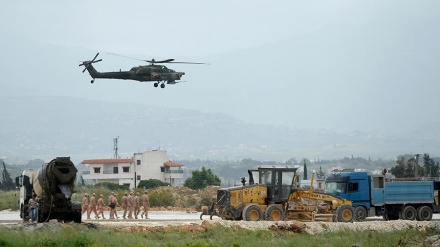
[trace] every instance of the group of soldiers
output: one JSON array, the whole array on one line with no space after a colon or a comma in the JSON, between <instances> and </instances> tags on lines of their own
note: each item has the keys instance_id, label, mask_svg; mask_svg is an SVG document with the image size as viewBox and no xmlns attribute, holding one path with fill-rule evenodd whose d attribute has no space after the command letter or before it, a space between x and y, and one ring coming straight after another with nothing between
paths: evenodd
<instances>
[{"instance_id":1,"label":"group of soldiers","mask_svg":"<svg viewBox=\"0 0 440 247\"><path fill-rule=\"evenodd\" d=\"M122 218L125 219L137 219L140 212L142 218L148 219L148 211L150 206L148 194L146 190L141 198L138 191L135 195L134 191L129 191L131 193L125 192L121 199L121 205L119 204L116 193L112 192L108 198L108 205L110 208L110 215L109 219L119 219L118 213L116 207L122 206L124 212ZM82 214L87 213L87 219L92 219L90 218L92 211L95 215L95 219L106 219L104 215L105 204L104 200L104 196L100 193L99 198L96 202L96 194L94 193L91 195L89 200L89 196L86 192L82 199ZM140 200L142 200L142 205L143 209L141 213Z\"/></svg>"}]
</instances>

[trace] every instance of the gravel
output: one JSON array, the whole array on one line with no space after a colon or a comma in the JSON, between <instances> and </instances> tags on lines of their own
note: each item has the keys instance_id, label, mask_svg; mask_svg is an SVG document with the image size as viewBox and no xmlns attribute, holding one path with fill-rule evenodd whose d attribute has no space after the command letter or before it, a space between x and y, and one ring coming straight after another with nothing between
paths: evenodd
<instances>
[{"instance_id":1,"label":"gravel","mask_svg":"<svg viewBox=\"0 0 440 247\"><path fill-rule=\"evenodd\" d=\"M440 229L440 221L410 221L406 220L384 221L383 220L347 223L321 222L278 221L259 221L255 222L243 221L234 221L222 220L217 217L212 220L141 220L116 220L112 221L106 220L97 220L87 221L82 224L69 223L65 224L59 223L55 220L45 223L32 224L28 223L1 223L0 227L13 230L33 231L39 229L55 228L68 226L80 229L91 227L99 229L110 229L126 231L148 231L152 229L178 228L186 228L203 229L212 225L217 225L239 229L262 230L283 230L301 232L313 235L328 232L335 232L343 230L360 231L375 231L388 232L397 230L414 229L422 231L429 229Z\"/></svg>"}]
</instances>

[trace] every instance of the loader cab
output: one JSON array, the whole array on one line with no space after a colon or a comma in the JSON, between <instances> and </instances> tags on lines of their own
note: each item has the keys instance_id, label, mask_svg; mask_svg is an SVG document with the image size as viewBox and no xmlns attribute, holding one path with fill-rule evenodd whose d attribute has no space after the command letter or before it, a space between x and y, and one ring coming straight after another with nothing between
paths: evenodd
<instances>
[{"instance_id":1,"label":"loader cab","mask_svg":"<svg viewBox=\"0 0 440 247\"><path fill-rule=\"evenodd\" d=\"M282 203L287 201L292 190L293 180L295 176L296 171L299 167L258 167L258 184L267 186L267 203ZM256 181L255 177L253 178Z\"/></svg>"}]
</instances>

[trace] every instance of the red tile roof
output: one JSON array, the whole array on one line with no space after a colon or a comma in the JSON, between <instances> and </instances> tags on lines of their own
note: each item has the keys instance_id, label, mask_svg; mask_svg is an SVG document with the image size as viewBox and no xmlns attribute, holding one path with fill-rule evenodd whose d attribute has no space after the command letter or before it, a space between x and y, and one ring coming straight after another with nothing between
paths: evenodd
<instances>
[{"instance_id":1,"label":"red tile roof","mask_svg":"<svg viewBox=\"0 0 440 247\"><path fill-rule=\"evenodd\" d=\"M174 162L173 162L170 160L167 161L163 164L166 165L170 167L183 167L184 165Z\"/></svg>"},{"instance_id":2,"label":"red tile roof","mask_svg":"<svg viewBox=\"0 0 440 247\"><path fill-rule=\"evenodd\" d=\"M80 163L83 164L102 164L119 163L133 163L133 159L131 158L129 159L92 159L84 160Z\"/></svg>"}]
</instances>

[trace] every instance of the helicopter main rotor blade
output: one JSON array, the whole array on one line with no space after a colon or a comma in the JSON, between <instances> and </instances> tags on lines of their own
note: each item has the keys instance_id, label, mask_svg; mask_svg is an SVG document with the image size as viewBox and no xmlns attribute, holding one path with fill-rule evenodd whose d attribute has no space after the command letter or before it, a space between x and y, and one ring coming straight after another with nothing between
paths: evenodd
<instances>
[{"instance_id":1,"label":"helicopter main rotor blade","mask_svg":"<svg viewBox=\"0 0 440 247\"><path fill-rule=\"evenodd\" d=\"M159 63L172 63L189 64L203 64L210 65L209 63L191 62L185 62L173 61L176 59L168 59L156 61L154 58L150 60L147 60L139 59L127 56L113 53L109 52L107 53L113 55L130 59L146 62L150 63L152 65Z\"/></svg>"},{"instance_id":2,"label":"helicopter main rotor blade","mask_svg":"<svg viewBox=\"0 0 440 247\"><path fill-rule=\"evenodd\" d=\"M117 56L126 58L140 61L144 61L145 63L146 60L139 59L131 57L118 54L108 52L108 54Z\"/></svg>"},{"instance_id":3,"label":"helicopter main rotor blade","mask_svg":"<svg viewBox=\"0 0 440 247\"><path fill-rule=\"evenodd\" d=\"M174 61L174 59L170 59L155 61L157 60L154 59L150 60L142 60L153 64L156 63L172 63L170 62Z\"/></svg>"},{"instance_id":4,"label":"helicopter main rotor blade","mask_svg":"<svg viewBox=\"0 0 440 247\"><path fill-rule=\"evenodd\" d=\"M92 63L96 63L102 61L102 59L98 59L100 60L92 61Z\"/></svg>"},{"instance_id":5,"label":"helicopter main rotor blade","mask_svg":"<svg viewBox=\"0 0 440 247\"><path fill-rule=\"evenodd\" d=\"M173 63L188 64L202 64L211 65L208 63L194 62L170 62L168 63Z\"/></svg>"}]
</instances>

